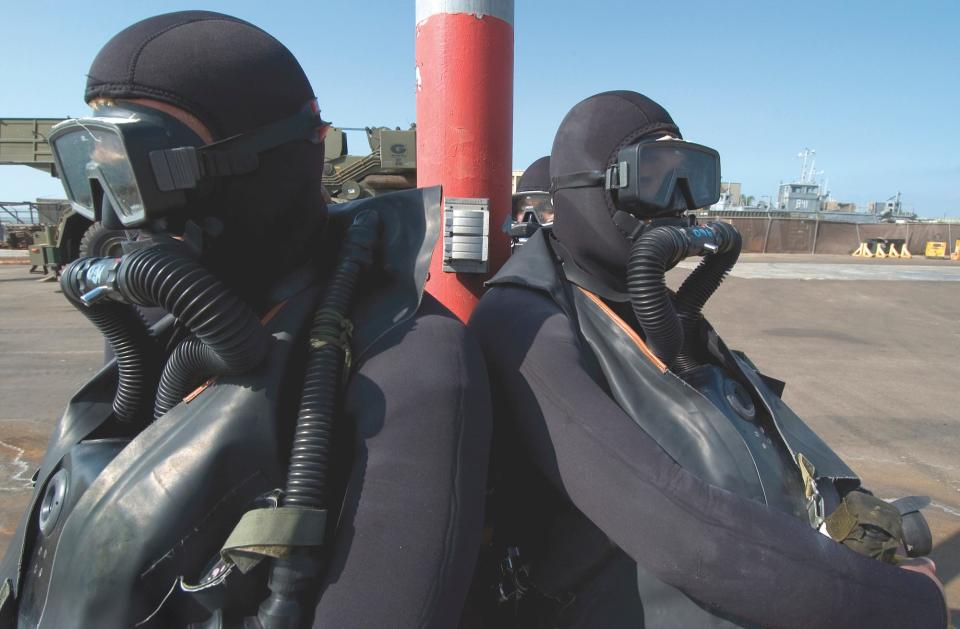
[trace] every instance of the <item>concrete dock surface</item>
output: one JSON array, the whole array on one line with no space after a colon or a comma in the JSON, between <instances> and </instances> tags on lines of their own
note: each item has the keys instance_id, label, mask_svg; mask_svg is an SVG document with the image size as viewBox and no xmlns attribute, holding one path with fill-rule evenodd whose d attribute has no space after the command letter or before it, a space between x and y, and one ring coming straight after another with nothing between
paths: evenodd
<instances>
[{"instance_id":1,"label":"concrete dock surface","mask_svg":"<svg viewBox=\"0 0 960 629\"><path fill-rule=\"evenodd\" d=\"M946 587L954 624L960 625L960 317L960 262L915 258L911 260L875 260L835 256L747 254L707 306L706 315L731 348L744 350L763 372L787 382L783 398L863 477L866 486L885 499L915 494L930 496L932 504L925 512L935 538L934 558ZM0 553L4 550L29 497L31 477L67 400L102 364L102 339L95 329L66 302L55 283L37 282L39 275L28 275L26 265L0 265ZM669 283L675 287L693 265L692 261L669 273Z\"/></svg>"}]
</instances>

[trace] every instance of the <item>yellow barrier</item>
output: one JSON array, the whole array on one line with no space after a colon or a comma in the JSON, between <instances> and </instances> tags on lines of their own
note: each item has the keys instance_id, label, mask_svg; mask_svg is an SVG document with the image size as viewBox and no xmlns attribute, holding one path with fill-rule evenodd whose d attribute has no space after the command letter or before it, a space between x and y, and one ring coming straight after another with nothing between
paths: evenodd
<instances>
[{"instance_id":1,"label":"yellow barrier","mask_svg":"<svg viewBox=\"0 0 960 629\"><path fill-rule=\"evenodd\" d=\"M928 241L925 248L925 257L932 258L943 258L947 256L946 242Z\"/></svg>"},{"instance_id":2,"label":"yellow barrier","mask_svg":"<svg viewBox=\"0 0 960 629\"><path fill-rule=\"evenodd\" d=\"M876 252L871 252L870 248L867 242L861 242L857 248L850 255L854 257L876 258L883 259L887 258L904 259L910 259L914 256L909 251L906 243L898 250L895 243L891 243L887 246L882 243L877 243ZM957 245L956 257L953 259L960 259L960 240Z\"/></svg>"},{"instance_id":3,"label":"yellow barrier","mask_svg":"<svg viewBox=\"0 0 960 629\"><path fill-rule=\"evenodd\" d=\"M950 257L954 261L960 260L960 240L955 241L955 247L953 252Z\"/></svg>"}]
</instances>

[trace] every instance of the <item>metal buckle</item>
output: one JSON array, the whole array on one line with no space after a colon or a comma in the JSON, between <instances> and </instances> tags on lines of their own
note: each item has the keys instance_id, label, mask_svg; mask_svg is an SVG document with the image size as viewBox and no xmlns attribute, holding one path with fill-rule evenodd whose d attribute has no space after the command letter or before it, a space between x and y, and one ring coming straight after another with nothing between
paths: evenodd
<instances>
[{"instance_id":1,"label":"metal buckle","mask_svg":"<svg viewBox=\"0 0 960 629\"><path fill-rule=\"evenodd\" d=\"M530 587L525 583L529 576L527 568L520 564L520 552L518 547L507 547L504 557L499 564L500 578L496 588L497 598L498 603L505 603L511 601L519 601L525 594Z\"/></svg>"},{"instance_id":2,"label":"metal buckle","mask_svg":"<svg viewBox=\"0 0 960 629\"><path fill-rule=\"evenodd\" d=\"M823 498L814 486L813 494L807 502L807 510L810 523L814 529L819 529L825 519L825 510Z\"/></svg>"},{"instance_id":3,"label":"metal buckle","mask_svg":"<svg viewBox=\"0 0 960 629\"><path fill-rule=\"evenodd\" d=\"M617 190L627 187L628 183L629 167L627 161L622 161L606 169L605 175L605 189L610 190Z\"/></svg>"}]
</instances>

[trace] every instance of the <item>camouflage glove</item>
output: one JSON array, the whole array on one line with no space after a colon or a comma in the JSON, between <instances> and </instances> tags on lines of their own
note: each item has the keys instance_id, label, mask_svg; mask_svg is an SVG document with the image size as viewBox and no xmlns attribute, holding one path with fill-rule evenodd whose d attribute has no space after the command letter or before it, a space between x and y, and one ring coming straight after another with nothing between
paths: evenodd
<instances>
[{"instance_id":1,"label":"camouflage glove","mask_svg":"<svg viewBox=\"0 0 960 629\"><path fill-rule=\"evenodd\" d=\"M891 564L896 563L895 554L899 546L902 535L902 522L900 513L896 507L871 495L856 490L846 495L837 509L825 518L826 529L831 538L859 553Z\"/></svg>"}]
</instances>

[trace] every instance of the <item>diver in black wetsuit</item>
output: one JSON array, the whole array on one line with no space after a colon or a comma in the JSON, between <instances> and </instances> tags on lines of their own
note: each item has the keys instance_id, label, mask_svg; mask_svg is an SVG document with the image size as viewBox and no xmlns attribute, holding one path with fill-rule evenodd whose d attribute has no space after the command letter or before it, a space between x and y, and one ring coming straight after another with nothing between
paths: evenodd
<instances>
[{"instance_id":1,"label":"diver in black wetsuit","mask_svg":"<svg viewBox=\"0 0 960 629\"><path fill-rule=\"evenodd\" d=\"M537 222L542 225L552 223L554 216L552 202L550 198L550 176L549 172L550 162L549 156L544 156L534 161L523 173L517 183L516 191L513 197L512 217L514 221L523 221L528 213L532 213Z\"/></svg>"},{"instance_id":2,"label":"diver in black wetsuit","mask_svg":"<svg viewBox=\"0 0 960 629\"><path fill-rule=\"evenodd\" d=\"M511 239L511 252L513 252L525 242L540 226L552 224L554 216L553 206L550 196L549 156L544 156L534 161L524 172L517 183L516 190L512 198L512 209L507 232Z\"/></svg>"},{"instance_id":3,"label":"diver in black wetsuit","mask_svg":"<svg viewBox=\"0 0 960 629\"><path fill-rule=\"evenodd\" d=\"M555 219L552 229L539 229L495 277L468 324L481 341L490 374L495 418L488 523L490 532L471 599L474 611L491 627L814 627L942 629L947 623L942 590L929 568L919 575L857 554L814 529L857 489L859 479L779 400L777 383L761 375L742 355L729 351L698 310L737 257L740 236L725 226L692 227L678 218L681 210L705 206L719 189L719 162L714 151L679 141L680 131L664 108L635 92L607 92L584 100L570 111L557 132L550 159ZM694 250L705 259L696 288L707 288L698 307L690 309L692 288L668 294L663 272ZM798 470L809 459L808 475Z\"/></svg>"},{"instance_id":4,"label":"diver in black wetsuit","mask_svg":"<svg viewBox=\"0 0 960 629\"><path fill-rule=\"evenodd\" d=\"M107 627L246 626L389 627L451 627L460 614L480 537L490 420L486 370L474 338L448 310L421 290L438 230L439 190L409 191L327 209L321 187L324 129L310 84L296 59L278 40L249 23L218 13L191 11L155 16L123 30L100 51L89 73L85 99L95 108L90 117L65 122L50 138L68 196L93 217L143 231L121 259L80 259L64 273L63 293L109 338L117 357L70 401L36 477L36 492L0 567L0 627ZM170 314L148 332L132 308L157 304Z\"/></svg>"}]
</instances>

